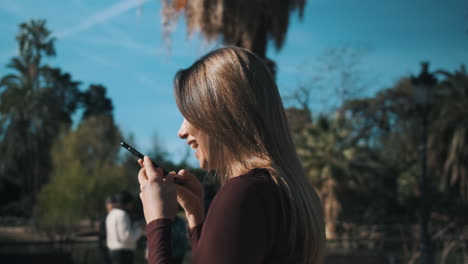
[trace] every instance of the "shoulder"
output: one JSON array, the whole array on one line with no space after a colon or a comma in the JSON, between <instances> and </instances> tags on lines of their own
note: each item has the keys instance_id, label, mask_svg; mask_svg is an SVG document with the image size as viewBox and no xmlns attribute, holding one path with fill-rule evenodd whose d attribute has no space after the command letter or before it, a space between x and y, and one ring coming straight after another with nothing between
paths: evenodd
<instances>
[{"instance_id":1,"label":"shoulder","mask_svg":"<svg viewBox=\"0 0 468 264\"><path fill-rule=\"evenodd\" d=\"M276 184L275 184L267 170L259 169L255 169L245 174L229 179L221 188L215 197L208 211L203 230L202 232L208 236L218 233L224 234L228 233L230 237L243 237L238 241L271 241L274 232L280 227L278 222L282 215L282 211L280 205L280 193Z\"/></svg>"},{"instance_id":2,"label":"shoulder","mask_svg":"<svg viewBox=\"0 0 468 264\"><path fill-rule=\"evenodd\" d=\"M122 218L126 216L126 212L124 210L117 208L113 208L108 214L107 219L112 218Z\"/></svg>"},{"instance_id":3,"label":"shoulder","mask_svg":"<svg viewBox=\"0 0 468 264\"><path fill-rule=\"evenodd\" d=\"M260 203L262 204L273 197L278 195L278 188L271 178L270 175L266 169L254 169L245 174L229 179L221 188L217 195L217 199L230 200L234 203L238 203L242 205L247 202L251 205Z\"/></svg>"},{"instance_id":4,"label":"shoulder","mask_svg":"<svg viewBox=\"0 0 468 264\"><path fill-rule=\"evenodd\" d=\"M253 169L247 173L232 178L227 181L222 187L220 191L224 189L236 189L240 191L261 191L272 190L276 187L267 169Z\"/></svg>"}]
</instances>

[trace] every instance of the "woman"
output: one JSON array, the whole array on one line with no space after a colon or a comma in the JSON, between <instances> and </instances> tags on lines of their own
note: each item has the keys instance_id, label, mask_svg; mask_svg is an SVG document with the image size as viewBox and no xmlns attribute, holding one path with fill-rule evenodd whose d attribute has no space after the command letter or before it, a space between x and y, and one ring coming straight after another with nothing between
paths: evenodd
<instances>
[{"instance_id":1,"label":"woman","mask_svg":"<svg viewBox=\"0 0 468 264\"><path fill-rule=\"evenodd\" d=\"M175 96L180 111L185 118L179 132L179 137L186 140L189 145L196 150L195 155L202 169L214 170L222 185L205 218L203 206L203 189L201 183L186 170L164 176L162 169L153 167L149 157L139 161L142 167L138 176L146 221L149 247L149 263L170 263L171 246L170 239L171 224L176 212L177 202L184 208L190 229L189 233L192 245L192 263L244 263L321 263L325 241L323 215L320 201L316 193L308 184L293 144L281 99L273 77L261 59L249 51L234 46L216 50L204 56L187 69L178 72L174 81ZM182 180L184 185L174 185L174 178Z\"/></svg>"}]
</instances>

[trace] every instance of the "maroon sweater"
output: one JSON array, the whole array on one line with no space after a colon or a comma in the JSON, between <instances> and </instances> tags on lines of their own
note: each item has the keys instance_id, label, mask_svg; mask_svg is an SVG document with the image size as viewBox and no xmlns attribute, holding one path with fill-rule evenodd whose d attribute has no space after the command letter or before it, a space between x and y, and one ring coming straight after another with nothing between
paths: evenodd
<instances>
[{"instance_id":1,"label":"maroon sweater","mask_svg":"<svg viewBox=\"0 0 468 264\"><path fill-rule=\"evenodd\" d=\"M228 180L222 187L212 202L204 223L190 230L189 234L192 246L192 263L199 264L221 263L226 264L293 263L287 257L287 225L283 224L283 211L280 205L281 194L266 169L254 169L248 173ZM171 229L172 221L168 219L157 219L147 224L148 247L149 251L148 264L171 263Z\"/></svg>"}]
</instances>

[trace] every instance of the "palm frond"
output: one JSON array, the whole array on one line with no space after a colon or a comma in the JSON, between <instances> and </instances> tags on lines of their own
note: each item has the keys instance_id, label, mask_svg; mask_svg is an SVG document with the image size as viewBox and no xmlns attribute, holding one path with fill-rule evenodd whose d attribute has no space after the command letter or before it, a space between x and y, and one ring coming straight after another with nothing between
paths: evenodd
<instances>
[{"instance_id":1,"label":"palm frond","mask_svg":"<svg viewBox=\"0 0 468 264\"><path fill-rule=\"evenodd\" d=\"M290 13L297 10L299 11L299 16L302 17L305 4L305 0L291 0L283 1L279 0L269 1L258 1L242 0L234 1L212 0L162 0L163 6L163 25L166 32L166 36L170 35L178 17L178 13L184 11L189 36L196 31L200 31L207 40L213 40L221 37L225 45L235 45L250 49L265 58L266 45L268 40L272 39L278 51L283 46L289 23Z\"/></svg>"}]
</instances>

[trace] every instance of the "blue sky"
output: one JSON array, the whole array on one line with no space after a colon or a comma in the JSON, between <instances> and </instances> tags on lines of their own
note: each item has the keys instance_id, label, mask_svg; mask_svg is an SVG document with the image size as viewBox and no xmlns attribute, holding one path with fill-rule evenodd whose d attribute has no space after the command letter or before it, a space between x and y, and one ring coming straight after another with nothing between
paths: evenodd
<instances>
[{"instance_id":1,"label":"blue sky","mask_svg":"<svg viewBox=\"0 0 468 264\"><path fill-rule=\"evenodd\" d=\"M176 137L182 117L178 111L172 93L172 77L178 69L187 67L203 54L219 46L219 43L208 43L196 35L188 39L183 19L178 23L173 33L169 52L163 38L159 0L72 0L68 1L0 0L0 77L9 72L4 65L18 52L14 38L18 30L18 24L32 18L44 18L57 39L56 46L57 57L47 60L51 65L60 67L71 74L75 79L83 82L82 89L94 82L105 85L114 104L114 116L124 134L134 134L137 145L144 151L148 150L156 133L174 160L178 160L186 150L186 143ZM334 91L339 82L339 71L327 70L332 58L341 59L342 65L357 64L350 68L355 75L356 86L364 88L362 95L369 95L380 89L391 86L400 78L419 73L420 61L429 60L433 69L441 68L453 71L468 60L468 1L454 0L399 0L387 1L365 0L308 0L303 19L299 20L296 13L292 17L284 47L278 52L270 45L267 55L279 65L277 79L282 95L287 95L302 85L314 87L311 107L316 111L325 111L342 98ZM335 57L328 55L330 50L341 50L346 47L345 52L338 52Z\"/></svg>"}]
</instances>

